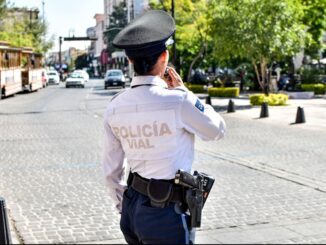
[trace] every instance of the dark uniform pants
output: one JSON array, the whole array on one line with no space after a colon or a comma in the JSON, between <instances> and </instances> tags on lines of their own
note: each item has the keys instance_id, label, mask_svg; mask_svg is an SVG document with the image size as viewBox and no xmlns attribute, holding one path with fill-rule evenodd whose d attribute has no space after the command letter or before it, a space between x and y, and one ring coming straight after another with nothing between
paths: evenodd
<instances>
[{"instance_id":1,"label":"dark uniform pants","mask_svg":"<svg viewBox=\"0 0 326 245\"><path fill-rule=\"evenodd\" d=\"M194 240L194 231L189 231L187 223L188 216L180 212L175 203L171 203L165 208L157 208L151 206L149 197L143 195L131 188L129 188L124 194L122 206L122 211L120 223L121 229L128 244L192 244Z\"/></svg>"}]
</instances>

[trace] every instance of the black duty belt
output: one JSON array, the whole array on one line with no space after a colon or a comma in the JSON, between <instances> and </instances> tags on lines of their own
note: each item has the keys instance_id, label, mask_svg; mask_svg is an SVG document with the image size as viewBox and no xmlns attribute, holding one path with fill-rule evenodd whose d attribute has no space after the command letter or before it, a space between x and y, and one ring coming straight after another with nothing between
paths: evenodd
<instances>
[{"instance_id":1,"label":"black duty belt","mask_svg":"<svg viewBox=\"0 0 326 245\"><path fill-rule=\"evenodd\" d=\"M135 190L140 193L151 198L163 201L164 198L168 202L183 203L185 194L185 187L174 184L174 180L162 180L146 179L142 177L136 173L130 173L128 180L128 186L131 186ZM165 198L164 193L168 193Z\"/></svg>"}]
</instances>

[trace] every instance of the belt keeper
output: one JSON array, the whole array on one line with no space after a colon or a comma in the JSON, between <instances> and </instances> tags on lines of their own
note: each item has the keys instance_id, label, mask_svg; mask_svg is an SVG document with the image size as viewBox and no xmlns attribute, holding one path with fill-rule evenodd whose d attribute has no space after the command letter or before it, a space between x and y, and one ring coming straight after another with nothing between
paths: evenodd
<instances>
[{"instance_id":1,"label":"belt keeper","mask_svg":"<svg viewBox=\"0 0 326 245\"><path fill-rule=\"evenodd\" d=\"M134 175L130 170L127 180L127 186L130 187L132 183L134 176Z\"/></svg>"}]
</instances>

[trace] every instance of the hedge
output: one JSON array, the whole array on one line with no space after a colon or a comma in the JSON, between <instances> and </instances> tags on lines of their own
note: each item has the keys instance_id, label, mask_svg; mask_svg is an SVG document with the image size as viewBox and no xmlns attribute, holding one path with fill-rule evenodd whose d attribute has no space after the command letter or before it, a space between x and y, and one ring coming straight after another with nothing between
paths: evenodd
<instances>
[{"instance_id":1,"label":"hedge","mask_svg":"<svg viewBox=\"0 0 326 245\"><path fill-rule=\"evenodd\" d=\"M209 88L208 91L208 95L212 97L238 97L241 89L232 87L228 87L226 88Z\"/></svg>"},{"instance_id":2,"label":"hedge","mask_svg":"<svg viewBox=\"0 0 326 245\"><path fill-rule=\"evenodd\" d=\"M315 93L316 94L325 94L326 90L326 85L320 83L318 84L303 84L301 85L301 89L305 91L310 91Z\"/></svg>"},{"instance_id":3,"label":"hedge","mask_svg":"<svg viewBox=\"0 0 326 245\"><path fill-rule=\"evenodd\" d=\"M186 84L185 85L188 89L194 93L205 93L208 91L204 88L207 86L202 85Z\"/></svg>"},{"instance_id":4,"label":"hedge","mask_svg":"<svg viewBox=\"0 0 326 245\"><path fill-rule=\"evenodd\" d=\"M250 96L250 101L251 105L260 105L264 102L266 102L271 106L276 106L285 105L287 102L289 97L287 96L289 95L281 94L269 94L269 96L267 96L264 94L255 94Z\"/></svg>"}]
</instances>

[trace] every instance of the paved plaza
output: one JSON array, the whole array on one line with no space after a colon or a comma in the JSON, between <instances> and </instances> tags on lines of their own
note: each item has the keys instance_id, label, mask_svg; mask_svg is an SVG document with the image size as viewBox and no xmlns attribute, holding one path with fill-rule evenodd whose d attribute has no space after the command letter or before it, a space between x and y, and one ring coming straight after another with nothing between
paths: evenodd
<instances>
[{"instance_id":1,"label":"paved plaza","mask_svg":"<svg viewBox=\"0 0 326 245\"><path fill-rule=\"evenodd\" d=\"M203 212L202 226L197 232L197 243L326 243L326 97L320 97L308 100L290 100L289 105L282 107L269 107L270 118L259 119L260 107L250 107L248 96L244 95L234 100L236 107L236 113L225 113L229 99L212 99L213 106L225 118L227 125L227 134L223 140L215 142L206 142L196 139L196 161L193 168L215 176L216 182ZM103 90L103 80L91 80L84 89L77 88L66 89L63 84L48 87L32 94L21 94L0 101L0 196L5 197L8 208L12 235L15 242L28 244L43 243L77 243L82 244L97 243L125 243L119 228L119 216L107 194L101 167L101 160L103 136L103 116L106 106L110 99L119 89ZM303 106L307 122L303 124L293 124L298 106Z\"/></svg>"}]
</instances>

